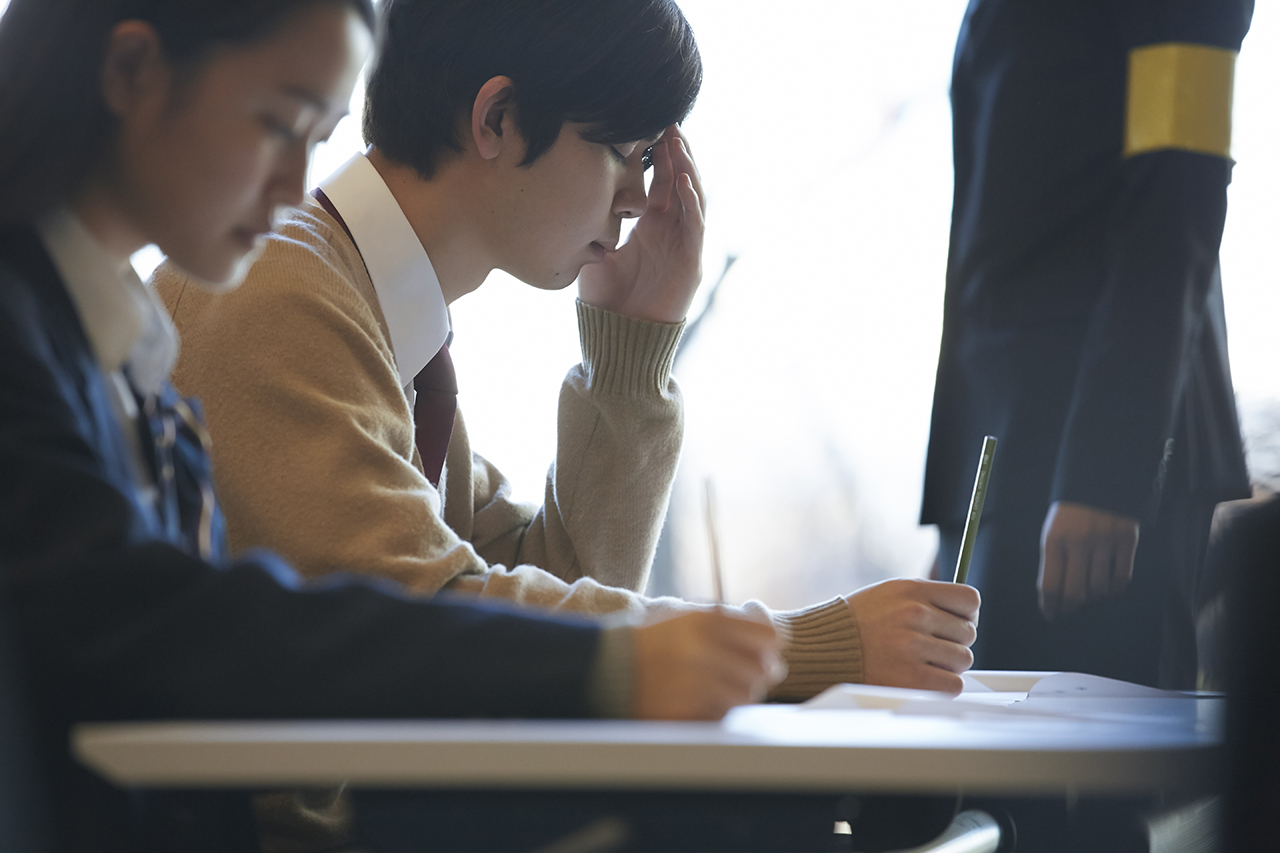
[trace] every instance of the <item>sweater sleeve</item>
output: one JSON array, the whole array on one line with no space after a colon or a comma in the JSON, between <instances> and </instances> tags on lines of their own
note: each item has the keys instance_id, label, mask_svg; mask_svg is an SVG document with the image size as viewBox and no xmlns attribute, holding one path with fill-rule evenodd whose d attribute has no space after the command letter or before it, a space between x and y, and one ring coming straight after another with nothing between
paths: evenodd
<instances>
[{"instance_id":1,"label":"sweater sleeve","mask_svg":"<svg viewBox=\"0 0 1280 853\"><path fill-rule=\"evenodd\" d=\"M566 375L559 399L557 456L548 474L543 504L519 530L505 531L497 518L508 518L506 481L489 465L478 459L473 469L487 476L475 478L475 531L470 540L490 563L524 563L538 566L569 582L587 577L611 586L640 592L646 584L674 478L683 435L682 400L670 370L684 324L659 324L632 319L578 302L577 306L583 360Z\"/></svg>"},{"instance_id":2,"label":"sweater sleeve","mask_svg":"<svg viewBox=\"0 0 1280 853\"><path fill-rule=\"evenodd\" d=\"M805 608L789 611L774 611L755 600L723 609L732 614L771 623L783 638L783 656L788 669L787 677L770 691L769 699L776 701L804 701L838 683L862 683L865 679L862 642L858 626L845 600L838 597ZM695 603L668 597L644 599L644 620L653 622L696 610L713 610L717 605Z\"/></svg>"}]
</instances>

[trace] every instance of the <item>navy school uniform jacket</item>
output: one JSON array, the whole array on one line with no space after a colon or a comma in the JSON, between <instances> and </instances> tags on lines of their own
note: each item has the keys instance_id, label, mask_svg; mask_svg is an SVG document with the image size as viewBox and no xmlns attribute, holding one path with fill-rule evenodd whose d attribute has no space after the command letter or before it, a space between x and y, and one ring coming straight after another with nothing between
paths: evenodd
<instances>
[{"instance_id":1,"label":"navy school uniform jacket","mask_svg":"<svg viewBox=\"0 0 1280 853\"><path fill-rule=\"evenodd\" d=\"M189 431L179 431L174 446L143 428L144 447L160 451L153 472L163 487L158 509L138 498L127 465L128 446L111 408L105 383L75 309L34 229L0 229L0 571L11 624L4 626L41 741L62 847L106 847L111 797L67 752L68 727L78 721L176 719L524 716L575 717L587 715L587 684L600 633L592 622L518 614L496 606L400 597L390 585L342 581L302 588L290 568L266 552L235 562L197 557L199 549L220 551L217 520L198 494L207 458Z\"/></svg>"},{"instance_id":2,"label":"navy school uniform jacket","mask_svg":"<svg viewBox=\"0 0 1280 853\"><path fill-rule=\"evenodd\" d=\"M1173 43L1238 51L1252 15L1253 0L972 0L962 26L953 67L955 193L941 345L926 472L921 523L961 524L966 512L983 435L1000 438L985 509L994 518L1064 499L1149 521L1158 508L1165 469L1173 460L1184 488L1211 501L1247 496L1248 484L1228 364L1218 258L1232 163L1226 156L1167 145L1125 156L1127 86L1133 49Z\"/></svg>"}]
</instances>

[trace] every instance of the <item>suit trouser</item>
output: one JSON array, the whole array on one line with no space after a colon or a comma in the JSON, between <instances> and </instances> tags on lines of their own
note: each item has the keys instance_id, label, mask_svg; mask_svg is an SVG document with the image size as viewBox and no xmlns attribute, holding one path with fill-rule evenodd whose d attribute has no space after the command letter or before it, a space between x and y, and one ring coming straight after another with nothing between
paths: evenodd
<instances>
[{"instance_id":1,"label":"suit trouser","mask_svg":"<svg viewBox=\"0 0 1280 853\"><path fill-rule=\"evenodd\" d=\"M974 646L975 669L1078 671L1171 689L1191 689L1196 686L1197 660L1195 624L1198 586L1215 502L1185 491L1166 490L1155 522L1141 526L1132 582L1124 592L1111 598L1091 602L1050 622L1039 611L1036 584L1039 569L1041 529L1049 506L1032 500L981 522L967 581L981 591L982 601L978 638ZM940 561L945 576L956 563L963 527L940 525Z\"/></svg>"}]
</instances>

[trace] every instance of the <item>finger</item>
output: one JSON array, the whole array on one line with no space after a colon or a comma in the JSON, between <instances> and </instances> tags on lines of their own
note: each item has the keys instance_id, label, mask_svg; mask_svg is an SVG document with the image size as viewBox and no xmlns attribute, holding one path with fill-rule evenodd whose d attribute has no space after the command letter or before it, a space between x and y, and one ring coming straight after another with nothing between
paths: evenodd
<instances>
[{"instance_id":1,"label":"finger","mask_svg":"<svg viewBox=\"0 0 1280 853\"><path fill-rule=\"evenodd\" d=\"M671 195L674 184L675 170L670 149L670 143L663 139L653 146L653 159L654 177L649 188L647 212L665 213L671 205Z\"/></svg>"},{"instance_id":2,"label":"finger","mask_svg":"<svg viewBox=\"0 0 1280 853\"><path fill-rule=\"evenodd\" d=\"M903 611L907 627L924 635L964 645L970 645L976 638L976 626L970 619L957 615L932 603L916 601L906 606ZM960 585L949 583L939 585L960 589L969 589L976 594L976 590ZM946 601L945 595L939 595L925 586L929 598L938 597ZM953 602L947 602L952 606L961 609Z\"/></svg>"},{"instance_id":3,"label":"finger","mask_svg":"<svg viewBox=\"0 0 1280 853\"><path fill-rule=\"evenodd\" d=\"M680 138L674 141L672 145L673 154L675 159L675 168L683 174L687 174L698 195L701 213L705 216L706 208L706 197L702 187L700 172L696 164L688 150L684 139Z\"/></svg>"},{"instance_id":4,"label":"finger","mask_svg":"<svg viewBox=\"0 0 1280 853\"><path fill-rule=\"evenodd\" d=\"M685 140L687 149L691 152L691 148L688 143L688 138L682 127L678 124L671 124L664 132L663 139L680 139Z\"/></svg>"},{"instance_id":5,"label":"finger","mask_svg":"<svg viewBox=\"0 0 1280 853\"><path fill-rule=\"evenodd\" d=\"M928 665L920 666L912 675L911 682L913 689L931 690L953 694L958 694L962 692L964 685L963 679L954 672Z\"/></svg>"},{"instance_id":6,"label":"finger","mask_svg":"<svg viewBox=\"0 0 1280 853\"><path fill-rule=\"evenodd\" d=\"M968 670L973 665L973 655L969 648L959 644L932 639L924 650L924 661L933 666L955 673L960 673Z\"/></svg>"},{"instance_id":7,"label":"finger","mask_svg":"<svg viewBox=\"0 0 1280 853\"><path fill-rule=\"evenodd\" d=\"M1106 597L1110 592L1112 584L1113 567L1115 554L1113 548L1101 545L1093 548L1088 558L1088 572L1087 595L1091 600Z\"/></svg>"},{"instance_id":8,"label":"finger","mask_svg":"<svg viewBox=\"0 0 1280 853\"><path fill-rule=\"evenodd\" d=\"M1093 547L1091 543L1077 541L1070 544L1067 548L1065 572L1062 587L1062 608L1064 612L1071 612L1086 601L1089 570Z\"/></svg>"},{"instance_id":9,"label":"finger","mask_svg":"<svg viewBox=\"0 0 1280 853\"><path fill-rule=\"evenodd\" d=\"M934 638L966 647L970 646L976 641L977 631L975 623L953 615L939 612L932 628L929 633Z\"/></svg>"},{"instance_id":10,"label":"finger","mask_svg":"<svg viewBox=\"0 0 1280 853\"><path fill-rule=\"evenodd\" d=\"M685 216L686 231L693 235L700 235L705 229L704 209L699 195L687 173L682 173L677 182L677 191L682 204L683 212Z\"/></svg>"},{"instance_id":11,"label":"finger","mask_svg":"<svg viewBox=\"0 0 1280 853\"><path fill-rule=\"evenodd\" d=\"M704 625L699 638L699 645L714 655L725 656L757 666L764 670L768 668L766 662L769 655L781 655L781 640L774 626L770 623L735 617L717 611L712 618Z\"/></svg>"},{"instance_id":12,"label":"finger","mask_svg":"<svg viewBox=\"0 0 1280 853\"><path fill-rule=\"evenodd\" d=\"M940 609L970 622L977 622L981 601L980 594L977 589L971 586L943 581L929 582L924 588L927 592L927 600Z\"/></svg>"},{"instance_id":13,"label":"finger","mask_svg":"<svg viewBox=\"0 0 1280 853\"><path fill-rule=\"evenodd\" d=\"M1047 540L1042 547L1041 563L1037 581L1037 587L1040 609L1049 621L1053 621L1058 613L1061 605L1063 576L1065 572L1065 556L1064 551L1056 540Z\"/></svg>"},{"instance_id":14,"label":"finger","mask_svg":"<svg viewBox=\"0 0 1280 853\"><path fill-rule=\"evenodd\" d=\"M724 698L733 704L742 704L764 696L769 686L769 670L764 659L758 658L751 661L736 659L722 659L707 667L700 681L712 687L712 692Z\"/></svg>"},{"instance_id":15,"label":"finger","mask_svg":"<svg viewBox=\"0 0 1280 853\"><path fill-rule=\"evenodd\" d=\"M1118 594L1126 589L1132 578L1139 535L1137 531L1127 531L1120 539L1116 546L1113 570L1111 578L1111 594Z\"/></svg>"},{"instance_id":16,"label":"finger","mask_svg":"<svg viewBox=\"0 0 1280 853\"><path fill-rule=\"evenodd\" d=\"M727 632L735 632L744 637L756 637L766 639L771 642L778 640L780 635L772 621L766 617L760 618L717 607L709 612L714 617L708 624L712 629Z\"/></svg>"}]
</instances>

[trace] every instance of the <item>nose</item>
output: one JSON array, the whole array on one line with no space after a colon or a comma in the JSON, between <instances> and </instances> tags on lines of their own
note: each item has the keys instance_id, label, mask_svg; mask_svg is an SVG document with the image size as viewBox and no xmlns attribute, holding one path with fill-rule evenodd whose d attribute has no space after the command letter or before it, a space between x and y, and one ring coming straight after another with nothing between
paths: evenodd
<instances>
[{"instance_id":1,"label":"nose","mask_svg":"<svg viewBox=\"0 0 1280 853\"><path fill-rule=\"evenodd\" d=\"M628 168L615 194L612 210L614 214L624 219L640 217L646 210L648 201L644 183L644 169L642 163L637 163L633 166Z\"/></svg>"}]
</instances>

